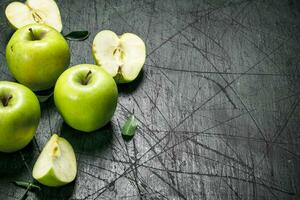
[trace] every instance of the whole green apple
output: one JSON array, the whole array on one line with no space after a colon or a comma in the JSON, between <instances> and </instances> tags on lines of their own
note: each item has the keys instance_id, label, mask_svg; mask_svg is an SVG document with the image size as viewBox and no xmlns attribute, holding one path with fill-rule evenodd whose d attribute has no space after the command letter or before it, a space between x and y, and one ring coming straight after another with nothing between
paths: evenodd
<instances>
[{"instance_id":1,"label":"whole green apple","mask_svg":"<svg viewBox=\"0 0 300 200\"><path fill-rule=\"evenodd\" d=\"M117 104L118 93L116 84L113 78L104 70L99 66L87 64L82 64L70 68L61 74L57 81L54 90L54 97L55 105L67 124L75 129L86 132L90 132L102 127L110 121L115 111Z\"/></svg>"},{"instance_id":2,"label":"whole green apple","mask_svg":"<svg viewBox=\"0 0 300 200\"><path fill-rule=\"evenodd\" d=\"M13 152L21 149L27 145L32 139L36 132L39 122L41 113L38 99L32 91L26 87L20 84L12 82L4 81L0 81L0 146L0 152Z\"/></svg>"},{"instance_id":3,"label":"whole green apple","mask_svg":"<svg viewBox=\"0 0 300 200\"><path fill-rule=\"evenodd\" d=\"M46 90L54 86L57 79L64 70L68 67L70 60L70 53L68 45L63 36L57 31L55 29L43 24L31 24L18 29L12 36L6 48L6 56L8 67L11 72L18 82L20 82L34 91Z\"/></svg>"}]
</instances>

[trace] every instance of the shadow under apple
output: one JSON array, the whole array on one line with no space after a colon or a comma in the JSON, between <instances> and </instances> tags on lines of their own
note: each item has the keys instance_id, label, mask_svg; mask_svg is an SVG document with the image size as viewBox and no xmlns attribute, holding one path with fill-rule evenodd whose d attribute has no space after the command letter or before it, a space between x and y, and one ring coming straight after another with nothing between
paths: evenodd
<instances>
[{"instance_id":1,"label":"shadow under apple","mask_svg":"<svg viewBox=\"0 0 300 200\"><path fill-rule=\"evenodd\" d=\"M49 187L39 184L41 188L41 191L36 192L35 194L38 198L39 199L48 200L56 199L65 200L70 199L73 193L75 185L76 180L74 180L74 181L64 186L60 187Z\"/></svg>"},{"instance_id":2,"label":"shadow under apple","mask_svg":"<svg viewBox=\"0 0 300 200\"><path fill-rule=\"evenodd\" d=\"M24 161L22 160L22 156L23 156L26 162L29 167L32 167L35 161L36 157L38 153L33 144L33 142L30 142L26 147L19 151L11 153L0 153L0 177L3 178L14 179L21 175L28 174L28 170L26 168Z\"/></svg>"},{"instance_id":3,"label":"shadow under apple","mask_svg":"<svg viewBox=\"0 0 300 200\"><path fill-rule=\"evenodd\" d=\"M131 94L135 92L137 90L144 78L144 70L142 69L137 78L133 81L129 83L126 83L118 84L118 90L120 94Z\"/></svg>"},{"instance_id":4,"label":"shadow under apple","mask_svg":"<svg viewBox=\"0 0 300 200\"><path fill-rule=\"evenodd\" d=\"M61 129L61 137L62 137L68 140L72 145L76 153L83 153L83 154L87 153L91 155L93 155L93 153L97 153L97 155L106 150L111 145L113 137L113 128L111 122L110 122L102 128L92 132L88 133L76 130L71 127L64 122Z\"/></svg>"},{"instance_id":5,"label":"shadow under apple","mask_svg":"<svg viewBox=\"0 0 300 200\"><path fill-rule=\"evenodd\" d=\"M15 32L16 31L12 28L7 29L4 31L7 31L7 34L5 34L1 35L5 38L3 38L5 42L5 44L7 44L12 36Z\"/></svg>"},{"instance_id":6,"label":"shadow under apple","mask_svg":"<svg viewBox=\"0 0 300 200\"><path fill-rule=\"evenodd\" d=\"M49 100L53 100L54 87L51 88L47 90L37 91L34 92L39 100L40 103L42 104L49 101Z\"/></svg>"},{"instance_id":7,"label":"shadow under apple","mask_svg":"<svg viewBox=\"0 0 300 200\"><path fill-rule=\"evenodd\" d=\"M122 133L122 138L127 142L131 141L132 140L134 136L123 135Z\"/></svg>"}]
</instances>

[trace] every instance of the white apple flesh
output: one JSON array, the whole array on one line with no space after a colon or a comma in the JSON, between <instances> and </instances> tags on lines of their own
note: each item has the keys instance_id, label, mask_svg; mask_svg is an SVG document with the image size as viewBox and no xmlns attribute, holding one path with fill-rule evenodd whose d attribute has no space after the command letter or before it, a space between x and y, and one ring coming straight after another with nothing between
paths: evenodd
<instances>
[{"instance_id":1,"label":"white apple flesh","mask_svg":"<svg viewBox=\"0 0 300 200\"><path fill-rule=\"evenodd\" d=\"M146 54L146 49L145 44L141 38L134 34L130 33L125 33L122 35L120 37L113 32L109 30L103 30L96 35L94 39L93 44L92 50L93 54L96 64L102 67L119 83L125 83L133 81L137 77L141 70L145 62Z\"/></svg>"},{"instance_id":2,"label":"white apple flesh","mask_svg":"<svg viewBox=\"0 0 300 200\"><path fill-rule=\"evenodd\" d=\"M43 23L54 28L58 31L61 32L62 28L62 24L61 19L60 12L56 3L54 0L28 0L24 3L18 2L13 2L8 5L5 11L6 16L10 24L16 29L18 29L26 25L36 23Z\"/></svg>"},{"instance_id":3,"label":"white apple flesh","mask_svg":"<svg viewBox=\"0 0 300 200\"><path fill-rule=\"evenodd\" d=\"M73 149L71 145L68 141L63 138L58 136L59 135L54 134L47 143L38 158L34 166L32 176L39 182L47 186L56 187L61 186L67 184L71 182L75 179L77 171L77 167L75 154Z\"/></svg>"}]
</instances>

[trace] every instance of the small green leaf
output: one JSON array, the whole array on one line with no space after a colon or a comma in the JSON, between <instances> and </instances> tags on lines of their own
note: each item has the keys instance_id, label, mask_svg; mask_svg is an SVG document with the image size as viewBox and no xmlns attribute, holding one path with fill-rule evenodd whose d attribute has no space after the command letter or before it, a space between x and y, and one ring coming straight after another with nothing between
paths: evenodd
<instances>
[{"instance_id":1,"label":"small green leaf","mask_svg":"<svg viewBox=\"0 0 300 200\"><path fill-rule=\"evenodd\" d=\"M67 40L74 41L83 41L87 39L89 37L90 33L87 31L75 31L71 32L64 36Z\"/></svg>"},{"instance_id":2,"label":"small green leaf","mask_svg":"<svg viewBox=\"0 0 300 200\"><path fill-rule=\"evenodd\" d=\"M27 190L41 190L41 188L37 185L34 184L30 182L20 181L14 181L13 183L18 186L24 188L28 189L27 188L29 189Z\"/></svg>"},{"instance_id":3,"label":"small green leaf","mask_svg":"<svg viewBox=\"0 0 300 200\"><path fill-rule=\"evenodd\" d=\"M131 115L127 120L123 126L122 129L122 135L125 136L133 137L137 128L137 121L134 116L135 115Z\"/></svg>"}]
</instances>

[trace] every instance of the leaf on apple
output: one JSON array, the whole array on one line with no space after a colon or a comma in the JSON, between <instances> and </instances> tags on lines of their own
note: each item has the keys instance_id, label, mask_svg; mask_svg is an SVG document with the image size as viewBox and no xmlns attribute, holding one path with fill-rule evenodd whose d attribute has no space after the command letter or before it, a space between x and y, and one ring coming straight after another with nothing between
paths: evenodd
<instances>
[{"instance_id":1,"label":"leaf on apple","mask_svg":"<svg viewBox=\"0 0 300 200\"><path fill-rule=\"evenodd\" d=\"M67 40L74 41L83 41L87 39L89 37L90 33L87 31L74 31L72 32L71 32L67 34L64 36Z\"/></svg>"},{"instance_id":2,"label":"leaf on apple","mask_svg":"<svg viewBox=\"0 0 300 200\"><path fill-rule=\"evenodd\" d=\"M126 136L128 137L132 137L134 136L137 129L137 121L133 114L127 119L127 120L123 126L122 129L122 135L126 137Z\"/></svg>"}]
</instances>

